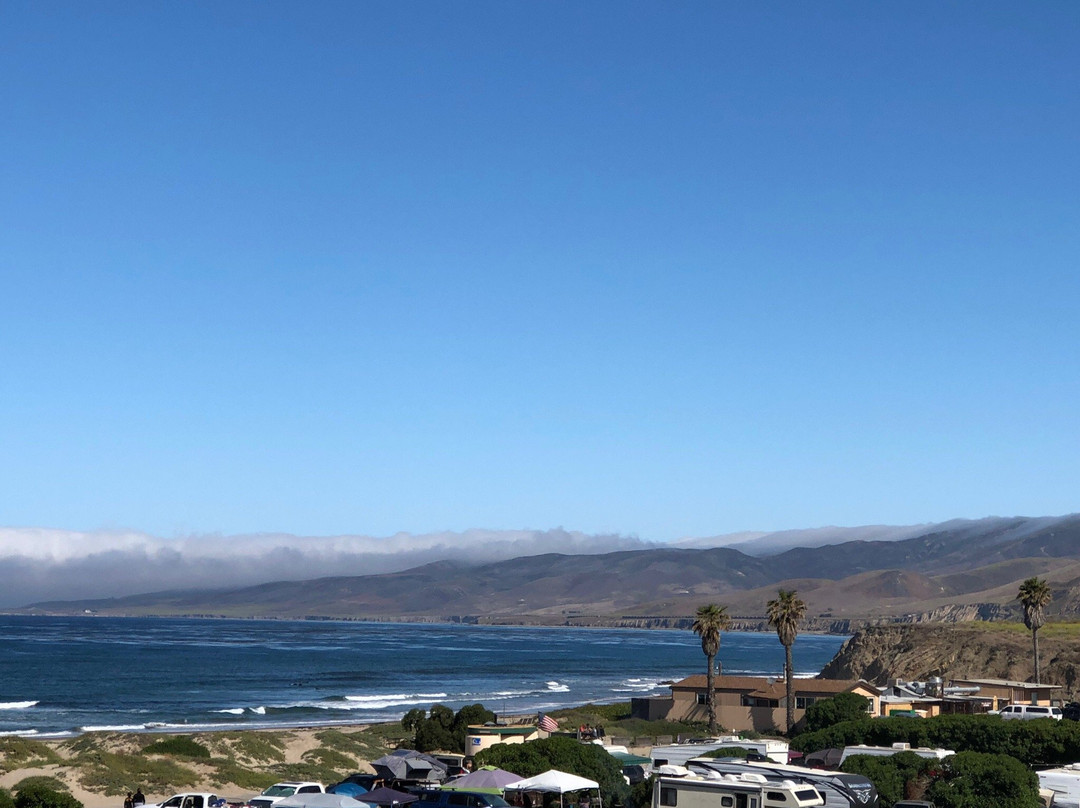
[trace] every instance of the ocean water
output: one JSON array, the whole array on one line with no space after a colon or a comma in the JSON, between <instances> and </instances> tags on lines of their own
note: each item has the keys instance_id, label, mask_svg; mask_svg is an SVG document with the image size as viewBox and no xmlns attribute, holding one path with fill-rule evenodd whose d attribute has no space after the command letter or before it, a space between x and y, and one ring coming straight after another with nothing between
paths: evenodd
<instances>
[{"instance_id":1,"label":"ocean water","mask_svg":"<svg viewBox=\"0 0 1080 808\"><path fill-rule=\"evenodd\" d=\"M106 729L154 731L346 724L395 720L412 708L442 703L453 708L478 702L501 714L522 714L589 702L611 702L670 692L662 683L705 671L699 640L691 631L467 626L462 625L340 622L0 616L0 735L56 736ZM782 675L784 654L775 634L730 632L723 634L719 657L727 674ZM845 637L800 634L792 652L797 675L815 675L838 650Z\"/></svg>"}]
</instances>

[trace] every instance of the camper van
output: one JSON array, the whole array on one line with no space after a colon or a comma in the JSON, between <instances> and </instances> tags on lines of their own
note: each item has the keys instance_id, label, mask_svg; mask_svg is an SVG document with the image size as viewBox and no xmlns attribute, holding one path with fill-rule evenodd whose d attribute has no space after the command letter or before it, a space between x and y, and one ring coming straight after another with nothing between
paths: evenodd
<instances>
[{"instance_id":1,"label":"camper van","mask_svg":"<svg viewBox=\"0 0 1080 808\"><path fill-rule=\"evenodd\" d=\"M690 774L687 770L686 776L659 776L654 783L652 808L809 808L813 806L826 806L823 797L812 785L795 783L791 781L771 781L762 775L755 774L723 775L714 773L704 776ZM682 767L664 767L664 770L674 770Z\"/></svg>"},{"instance_id":2,"label":"camper van","mask_svg":"<svg viewBox=\"0 0 1080 808\"><path fill-rule=\"evenodd\" d=\"M790 781L814 786L822 795L826 808L878 808L879 800L876 788L869 779L861 775L795 766L737 760L725 760L701 758L688 761L687 766L692 773L705 774L711 771L723 774L736 774L749 773L762 775L772 782Z\"/></svg>"}]
</instances>

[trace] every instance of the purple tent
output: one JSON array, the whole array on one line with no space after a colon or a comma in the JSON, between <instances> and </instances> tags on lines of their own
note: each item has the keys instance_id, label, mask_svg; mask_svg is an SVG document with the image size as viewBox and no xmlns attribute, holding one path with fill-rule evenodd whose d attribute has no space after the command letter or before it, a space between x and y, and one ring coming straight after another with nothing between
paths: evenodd
<instances>
[{"instance_id":1,"label":"purple tent","mask_svg":"<svg viewBox=\"0 0 1080 808\"><path fill-rule=\"evenodd\" d=\"M443 785L443 790L458 790L479 791L489 793L501 793L505 787L522 779L519 775L493 767L482 767L481 769L459 777Z\"/></svg>"}]
</instances>

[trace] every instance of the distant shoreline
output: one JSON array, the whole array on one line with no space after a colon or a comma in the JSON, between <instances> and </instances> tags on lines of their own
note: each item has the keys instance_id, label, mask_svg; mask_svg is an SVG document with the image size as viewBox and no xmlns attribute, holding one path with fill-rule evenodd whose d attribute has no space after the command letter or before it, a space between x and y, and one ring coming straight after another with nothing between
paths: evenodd
<instances>
[{"instance_id":1,"label":"distant shoreline","mask_svg":"<svg viewBox=\"0 0 1080 808\"><path fill-rule=\"evenodd\" d=\"M239 615L196 613L114 613L106 611L46 611L28 607L18 610L0 610L0 616L23 617L219 620L306 622L326 622L419 625L455 625L485 627L560 628L651 630L690 630L695 618L691 616L612 616L596 615L568 618L550 618L544 615L438 616L349 616L314 615L295 616L279 615ZM846 636L872 621L864 619L809 618L800 634ZM731 631L772 634L766 617L738 617L733 619Z\"/></svg>"}]
</instances>

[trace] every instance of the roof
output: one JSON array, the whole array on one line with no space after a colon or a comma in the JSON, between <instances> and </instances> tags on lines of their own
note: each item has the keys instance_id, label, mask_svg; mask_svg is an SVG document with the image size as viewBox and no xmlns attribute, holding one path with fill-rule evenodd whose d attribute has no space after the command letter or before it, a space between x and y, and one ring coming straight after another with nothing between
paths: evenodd
<instances>
[{"instance_id":1,"label":"roof","mask_svg":"<svg viewBox=\"0 0 1080 808\"><path fill-rule=\"evenodd\" d=\"M959 678L952 678L952 683L963 682L981 685L1033 690L1062 689L1060 685L1039 684L1027 682L1023 682L995 679Z\"/></svg>"},{"instance_id":2,"label":"roof","mask_svg":"<svg viewBox=\"0 0 1080 808\"><path fill-rule=\"evenodd\" d=\"M473 735L528 735L537 732L537 727L532 725L514 726L495 726L473 725L468 727L468 734Z\"/></svg>"},{"instance_id":3,"label":"roof","mask_svg":"<svg viewBox=\"0 0 1080 808\"><path fill-rule=\"evenodd\" d=\"M782 676L770 678L720 675L713 678L715 691L730 691L758 695L777 693L786 694L786 685ZM795 678L794 683L794 691L798 694L836 694L849 691L858 687L875 694L879 693L879 689L862 680L845 680L802 678ZM705 690L707 686L707 678L705 674L695 674L671 685L671 689Z\"/></svg>"}]
</instances>

